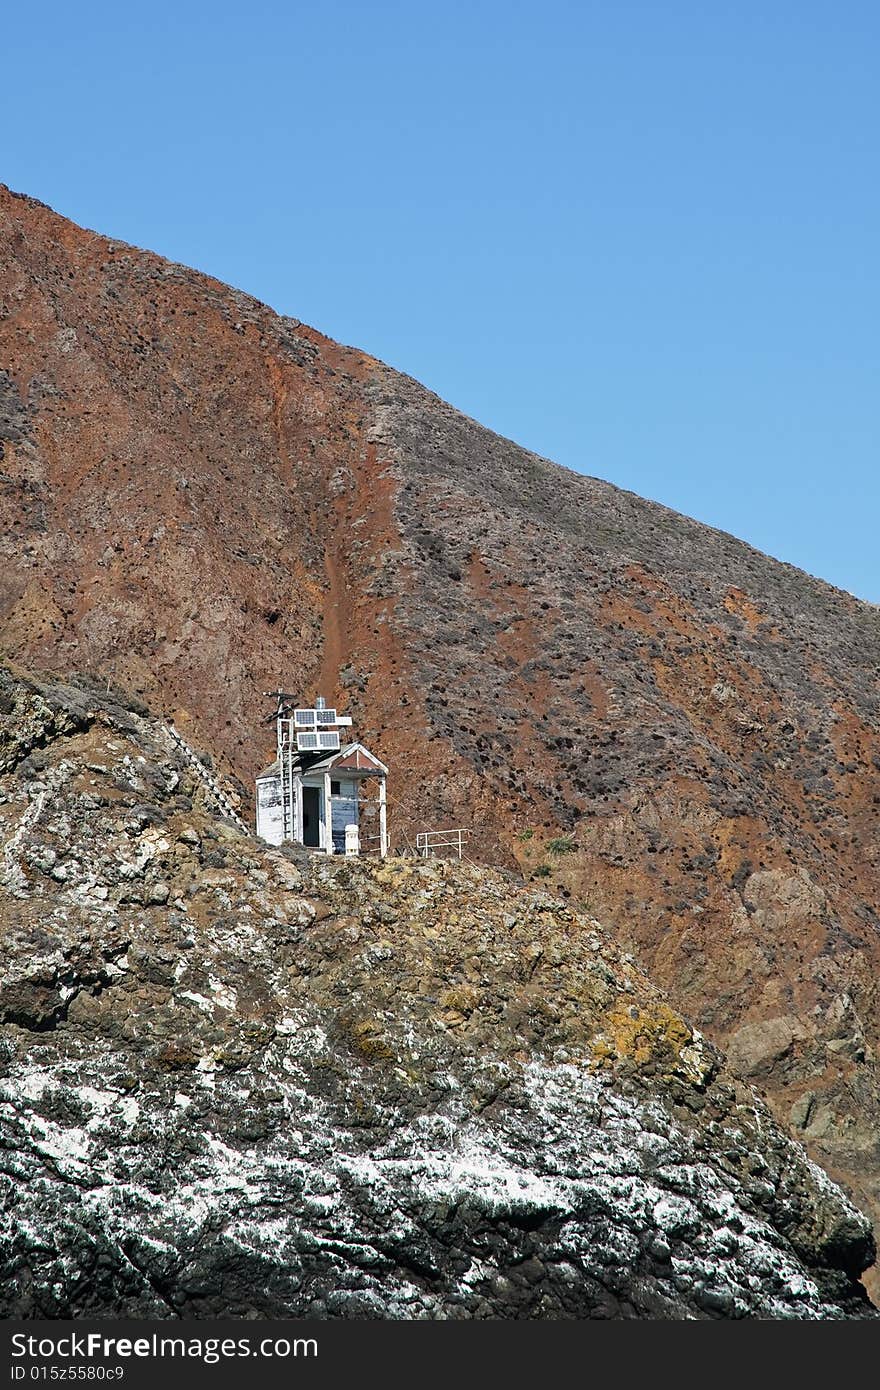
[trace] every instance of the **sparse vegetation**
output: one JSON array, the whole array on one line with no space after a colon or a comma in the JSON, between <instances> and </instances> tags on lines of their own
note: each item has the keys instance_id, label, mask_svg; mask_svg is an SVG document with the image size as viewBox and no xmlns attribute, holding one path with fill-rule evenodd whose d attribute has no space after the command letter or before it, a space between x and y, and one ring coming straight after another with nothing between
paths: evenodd
<instances>
[{"instance_id":1,"label":"sparse vegetation","mask_svg":"<svg viewBox=\"0 0 880 1390\"><path fill-rule=\"evenodd\" d=\"M549 852L556 855L565 854L573 851L575 847L575 843L572 838L563 836L554 838L548 841L546 847Z\"/></svg>"}]
</instances>

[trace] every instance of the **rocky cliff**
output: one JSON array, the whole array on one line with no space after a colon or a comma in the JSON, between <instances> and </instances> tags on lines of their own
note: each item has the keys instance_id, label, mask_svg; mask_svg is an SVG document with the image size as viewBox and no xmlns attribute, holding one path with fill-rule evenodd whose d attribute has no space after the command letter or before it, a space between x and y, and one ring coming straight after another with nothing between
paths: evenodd
<instances>
[{"instance_id":1,"label":"rocky cliff","mask_svg":"<svg viewBox=\"0 0 880 1390\"><path fill-rule=\"evenodd\" d=\"M877 1219L880 1209L880 1070L878 869L880 613L721 534L596 480L571 474L480 428L410 380L204 276L78 228L33 201L0 191L0 505L3 509L0 638L4 652L36 669L92 672L164 708L246 788L267 751L260 692L282 679L288 688L337 700L392 768L391 831L401 846L419 829L456 823L475 827L474 856L568 892L603 920L769 1100L776 1114Z\"/></svg>"},{"instance_id":2,"label":"rocky cliff","mask_svg":"<svg viewBox=\"0 0 880 1390\"><path fill-rule=\"evenodd\" d=\"M89 685L46 685L0 672L0 834L3 850L0 908L0 1314L18 1317L147 1316L830 1318L874 1316L856 1277L874 1255L869 1223L776 1125L768 1112L590 916L494 870L409 859L352 862L270 849L209 814L200 783L162 726Z\"/></svg>"}]
</instances>

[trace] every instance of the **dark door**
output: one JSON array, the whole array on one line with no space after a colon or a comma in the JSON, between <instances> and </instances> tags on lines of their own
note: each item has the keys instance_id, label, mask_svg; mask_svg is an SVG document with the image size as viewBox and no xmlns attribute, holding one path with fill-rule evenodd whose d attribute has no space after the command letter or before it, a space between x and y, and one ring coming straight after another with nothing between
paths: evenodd
<instances>
[{"instance_id":1,"label":"dark door","mask_svg":"<svg viewBox=\"0 0 880 1390\"><path fill-rule=\"evenodd\" d=\"M302 790L303 802L303 844L308 847L320 847L320 792L318 788L305 786Z\"/></svg>"}]
</instances>

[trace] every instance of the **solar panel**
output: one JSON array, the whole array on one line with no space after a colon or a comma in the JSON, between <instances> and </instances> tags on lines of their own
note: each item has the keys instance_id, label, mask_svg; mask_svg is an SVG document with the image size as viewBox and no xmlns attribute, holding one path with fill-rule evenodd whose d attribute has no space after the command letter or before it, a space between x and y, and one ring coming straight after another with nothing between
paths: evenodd
<instances>
[{"instance_id":1,"label":"solar panel","mask_svg":"<svg viewBox=\"0 0 880 1390\"><path fill-rule=\"evenodd\" d=\"M321 749L332 750L338 750L340 747L340 740L338 732L323 731L318 733L319 745Z\"/></svg>"},{"instance_id":2,"label":"solar panel","mask_svg":"<svg viewBox=\"0 0 880 1390\"><path fill-rule=\"evenodd\" d=\"M297 735L297 748L301 751L314 751L318 749L319 745L319 735L315 732L299 732Z\"/></svg>"},{"instance_id":3,"label":"solar panel","mask_svg":"<svg viewBox=\"0 0 880 1390\"><path fill-rule=\"evenodd\" d=\"M317 726L335 725L337 721L337 710L330 708L299 708L294 710L294 717L295 725L302 728L313 728Z\"/></svg>"}]
</instances>

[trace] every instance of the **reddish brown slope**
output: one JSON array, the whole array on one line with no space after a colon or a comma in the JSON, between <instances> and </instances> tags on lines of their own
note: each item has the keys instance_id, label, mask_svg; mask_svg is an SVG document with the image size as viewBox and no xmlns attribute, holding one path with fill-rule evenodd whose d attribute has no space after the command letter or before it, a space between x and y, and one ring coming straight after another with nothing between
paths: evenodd
<instances>
[{"instance_id":1,"label":"reddish brown slope","mask_svg":"<svg viewBox=\"0 0 880 1390\"><path fill-rule=\"evenodd\" d=\"M393 767L397 842L423 825L471 823L480 831L480 855L549 871L615 925L691 1015L724 1044L829 1167L880 1212L877 813L880 804L877 611L727 537L597 481L569 474L478 427L414 383L211 280L76 228L36 203L0 192L3 567L0 579L0 641L7 654L48 669L95 671L176 711L201 743L247 780L269 751L260 692L280 677L293 689L340 699Z\"/></svg>"},{"instance_id":2,"label":"reddish brown slope","mask_svg":"<svg viewBox=\"0 0 880 1390\"><path fill-rule=\"evenodd\" d=\"M0 593L4 650L45 668L98 672L191 720L201 741L248 779L270 743L259 723L268 708L259 693L279 679L306 694L322 679L329 695L359 623L378 633L377 652L388 646L382 626L389 604L364 597L377 557L395 545L389 489L369 436L369 400L376 364L204 277L77 228L40 205L0 192L0 285L2 289L2 492L4 551ZM351 582L357 585L356 613L348 601Z\"/></svg>"}]
</instances>

